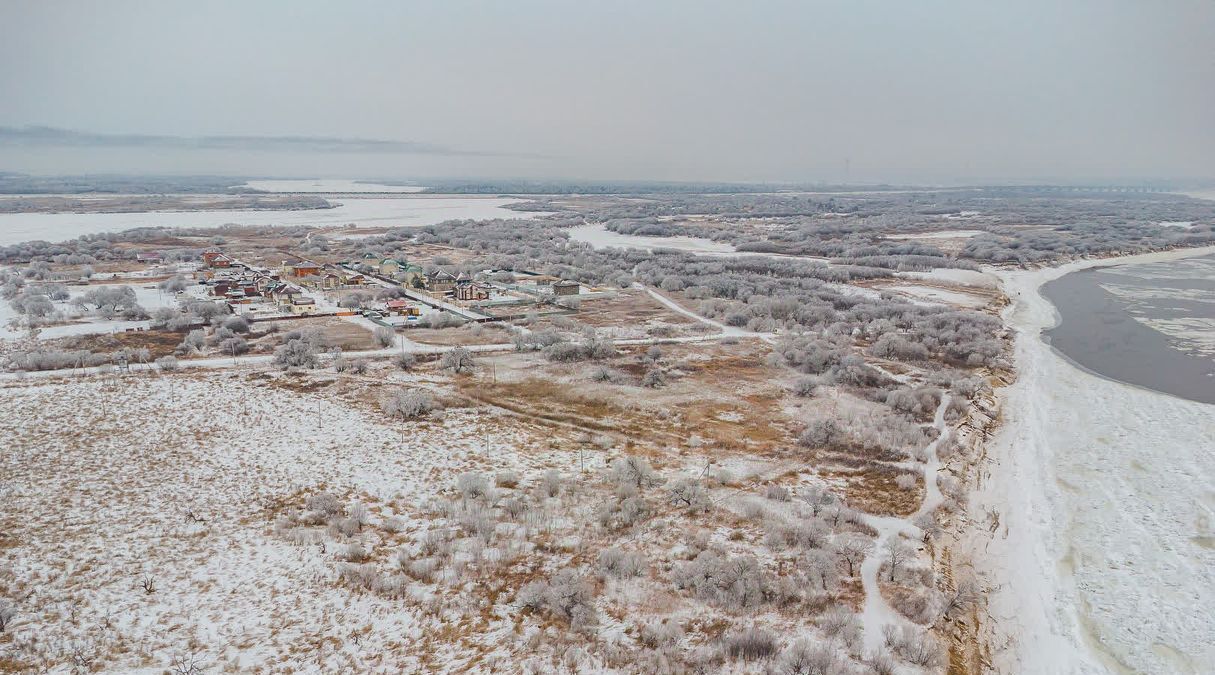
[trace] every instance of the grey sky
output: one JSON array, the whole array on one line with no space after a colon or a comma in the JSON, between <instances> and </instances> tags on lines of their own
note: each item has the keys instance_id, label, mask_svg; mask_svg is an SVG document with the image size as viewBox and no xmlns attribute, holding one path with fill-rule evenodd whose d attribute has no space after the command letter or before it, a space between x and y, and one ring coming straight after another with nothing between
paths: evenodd
<instances>
[{"instance_id":1,"label":"grey sky","mask_svg":"<svg viewBox=\"0 0 1215 675\"><path fill-rule=\"evenodd\" d=\"M849 159L852 179L946 182L961 180L1215 176L1215 3L1208 0L1111 0L731 2L72 2L10 0L0 5L0 127L44 126L97 134L175 137L316 137L403 142L395 152L313 151L300 147L185 147L180 143L34 145L0 141L0 169L38 172L159 171L362 177L492 176L609 179L738 180L842 180Z\"/></svg>"}]
</instances>

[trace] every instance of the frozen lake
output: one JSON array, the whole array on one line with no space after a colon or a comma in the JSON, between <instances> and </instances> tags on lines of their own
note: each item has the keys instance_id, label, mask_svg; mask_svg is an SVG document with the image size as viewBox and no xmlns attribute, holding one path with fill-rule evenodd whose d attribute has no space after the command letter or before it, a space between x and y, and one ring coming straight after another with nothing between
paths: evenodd
<instances>
[{"instance_id":1,"label":"frozen lake","mask_svg":"<svg viewBox=\"0 0 1215 675\"><path fill-rule=\"evenodd\" d=\"M674 249L691 253L708 254L737 254L732 244L702 238L682 236L660 237L622 234L609 230L602 224L573 226L567 230L572 241L586 243L595 248L630 248L651 251L656 248Z\"/></svg>"},{"instance_id":2,"label":"frozen lake","mask_svg":"<svg viewBox=\"0 0 1215 675\"><path fill-rule=\"evenodd\" d=\"M350 180L328 179L316 180L260 180L247 182L242 187L269 192L282 193L417 193L427 189L423 186L396 186Z\"/></svg>"},{"instance_id":3,"label":"frozen lake","mask_svg":"<svg viewBox=\"0 0 1215 675\"><path fill-rule=\"evenodd\" d=\"M120 231L138 227L217 227L229 224L264 226L341 226L352 224L369 227L420 227L454 219L528 218L541 215L533 212L515 212L502 207L521 200L486 197L417 195L412 197L358 198L334 198L329 201L339 206L329 209L282 211L278 210L239 210L115 213L24 213L0 214L0 245L9 245L31 240L61 241L89 234Z\"/></svg>"}]
</instances>

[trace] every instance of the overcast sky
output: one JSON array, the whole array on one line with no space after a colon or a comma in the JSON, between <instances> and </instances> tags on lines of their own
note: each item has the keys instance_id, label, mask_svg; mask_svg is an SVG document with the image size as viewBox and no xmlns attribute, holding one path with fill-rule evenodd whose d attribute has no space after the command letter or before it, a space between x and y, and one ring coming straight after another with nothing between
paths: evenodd
<instances>
[{"instance_id":1,"label":"overcast sky","mask_svg":"<svg viewBox=\"0 0 1215 675\"><path fill-rule=\"evenodd\" d=\"M0 15L0 169L45 173L162 171L345 177L428 177L445 176L758 181L873 180L952 182L963 180L1215 177L1215 3L1210 0L1018 0L778 2L455 2L78 2L5 0ZM28 131L29 125L77 132Z\"/></svg>"}]
</instances>

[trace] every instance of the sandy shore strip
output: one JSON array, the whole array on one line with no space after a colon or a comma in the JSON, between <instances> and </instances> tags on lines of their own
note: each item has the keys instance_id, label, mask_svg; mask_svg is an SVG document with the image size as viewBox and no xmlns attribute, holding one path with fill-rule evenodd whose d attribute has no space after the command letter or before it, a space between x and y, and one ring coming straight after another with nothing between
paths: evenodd
<instances>
[{"instance_id":1,"label":"sandy shore strip","mask_svg":"<svg viewBox=\"0 0 1215 675\"><path fill-rule=\"evenodd\" d=\"M1215 658L1215 550L1212 546L1215 504L1210 485L1215 472L1215 407L1106 379L1073 366L1042 341L1041 332L1056 325L1059 314L1038 291L1044 283L1080 269L1167 261L1215 253L1215 246L1115 258L1076 261L1059 267L997 272L1011 302L1002 317L1016 335L1015 362L1018 380L1003 391L1003 426L990 443L981 483L970 502L972 556L987 589L992 668L999 673L1202 673Z\"/></svg>"}]
</instances>

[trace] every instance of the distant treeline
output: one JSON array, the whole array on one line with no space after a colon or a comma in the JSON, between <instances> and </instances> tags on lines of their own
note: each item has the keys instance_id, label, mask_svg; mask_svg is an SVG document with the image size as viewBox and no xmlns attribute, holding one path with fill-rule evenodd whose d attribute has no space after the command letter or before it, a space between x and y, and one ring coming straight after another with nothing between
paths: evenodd
<instances>
[{"instance_id":1,"label":"distant treeline","mask_svg":"<svg viewBox=\"0 0 1215 675\"><path fill-rule=\"evenodd\" d=\"M430 186L424 192L446 194L714 194L742 194L793 191L814 191L831 192L857 190L878 191L897 189L893 186L794 185L790 184L669 182L626 181L589 182L500 180L496 181L426 181Z\"/></svg>"}]
</instances>

